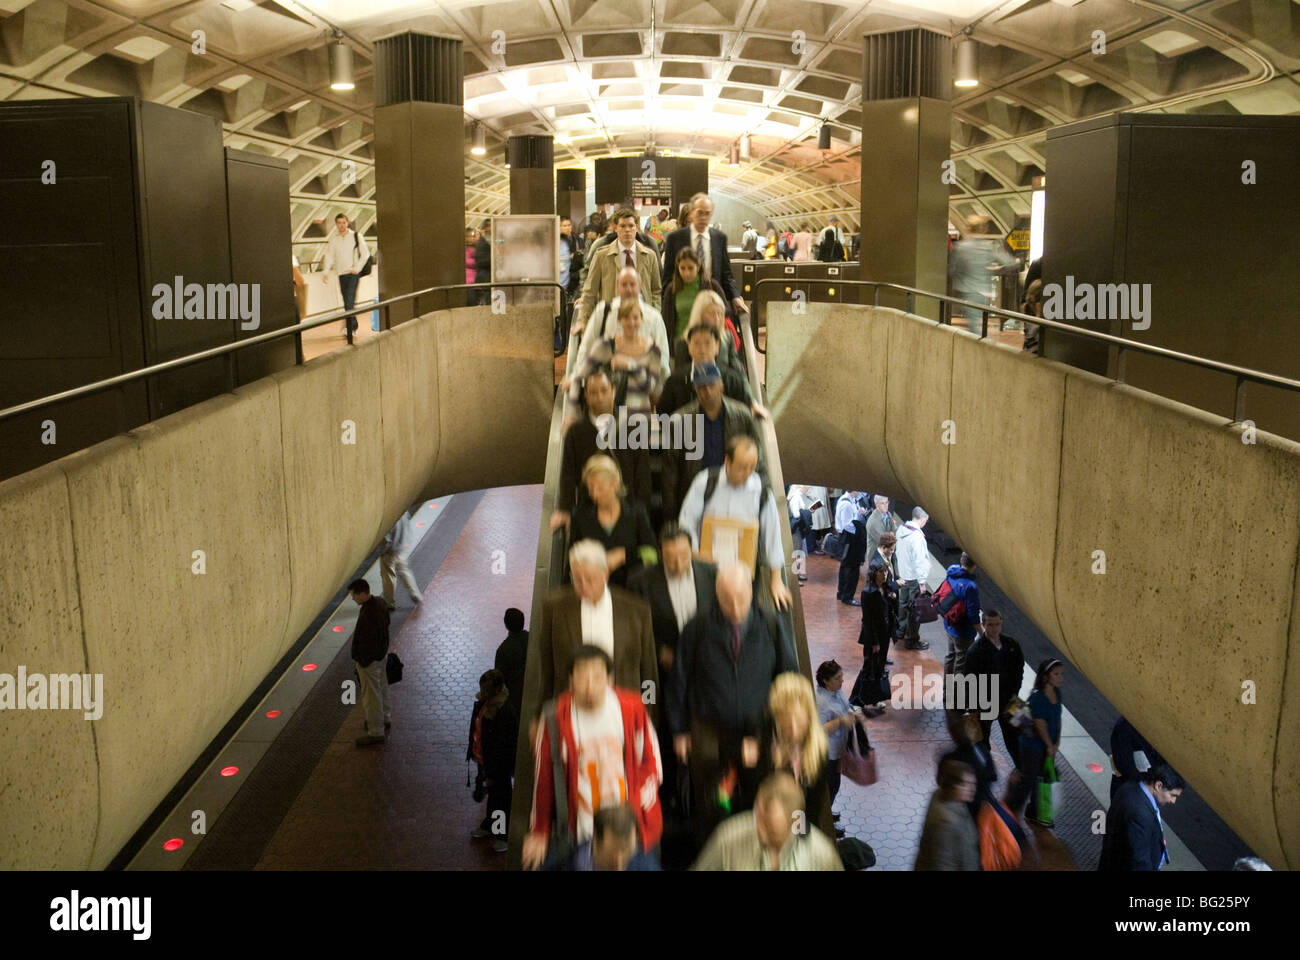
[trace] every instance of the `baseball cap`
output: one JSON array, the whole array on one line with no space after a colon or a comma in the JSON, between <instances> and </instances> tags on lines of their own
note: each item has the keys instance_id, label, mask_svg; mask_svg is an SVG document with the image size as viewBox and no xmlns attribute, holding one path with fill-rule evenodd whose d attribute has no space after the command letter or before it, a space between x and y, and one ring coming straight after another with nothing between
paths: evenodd
<instances>
[{"instance_id":1,"label":"baseball cap","mask_svg":"<svg viewBox=\"0 0 1300 960\"><path fill-rule=\"evenodd\" d=\"M751 223L749 220L745 220L742 225L745 227L749 227L753 225Z\"/></svg>"},{"instance_id":2,"label":"baseball cap","mask_svg":"<svg viewBox=\"0 0 1300 960\"><path fill-rule=\"evenodd\" d=\"M694 364L692 370L692 387L706 386L715 383L721 382L721 374L716 364L712 363Z\"/></svg>"}]
</instances>

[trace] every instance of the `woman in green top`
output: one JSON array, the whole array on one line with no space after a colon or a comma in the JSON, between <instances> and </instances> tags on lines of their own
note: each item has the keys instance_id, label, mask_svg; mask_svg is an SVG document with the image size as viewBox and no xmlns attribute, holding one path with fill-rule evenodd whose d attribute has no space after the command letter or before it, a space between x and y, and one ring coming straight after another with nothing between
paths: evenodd
<instances>
[{"instance_id":1,"label":"woman in green top","mask_svg":"<svg viewBox=\"0 0 1300 960\"><path fill-rule=\"evenodd\" d=\"M673 341L684 339L696 297L703 290L711 290L722 296L722 288L702 271L700 262L694 250L685 246L677 255L674 264L673 278L663 289L661 314L670 337Z\"/></svg>"}]
</instances>

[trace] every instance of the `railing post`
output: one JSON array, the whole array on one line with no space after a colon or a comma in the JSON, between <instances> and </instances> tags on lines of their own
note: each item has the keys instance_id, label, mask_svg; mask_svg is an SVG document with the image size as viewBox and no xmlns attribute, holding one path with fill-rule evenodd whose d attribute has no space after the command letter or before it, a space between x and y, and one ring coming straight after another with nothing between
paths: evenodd
<instances>
[{"instance_id":1,"label":"railing post","mask_svg":"<svg viewBox=\"0 0 1300 960\"><path fill-rule=\"evenodd\" d=\"M910 315L915 313L914 306L914 295L911 291L906 294L906 312Z\"/></svg>"},{"instance_id":2,"label":"railing post","mask_svg":"<svg viewBox=\"0 0 1300 960\"><path fill-rule=\"evenodd\" d=\"M983 310L981 318L981 339L987 338L988 334L988 323L989 319L988 310Z\"/></svg>"},{"instance_id":3,"label":"railing post","mask_svg":"<svg viewBox=\"0 0 1300 960\"><path fill-rule=\"evenodd\" d=\"M1234 414L1234 422L1245 422L1245 404L1246 380L1239 375L1236 379Z\"/></svg>"},{"instance_id":4,"label":"railing post","mask_svg":"<svg viewBox=\"0 0 1300 960\"><path fill-rule=\"evenodd\" d=\"M873 298L872 303L873 307L878 307L879 285L873 285Z\"/></svg>"},{"instance_id":5,"label":"railing post","mask_svg":"<svg viewBox=\"0 0 1300 960\"><path fill-rule=\"evenodd\" d=\"M1126 354L1123 346L1118 346L1117 351L1116 383L1125 383L1126 369Z\"/></svg>"}]
</instances>

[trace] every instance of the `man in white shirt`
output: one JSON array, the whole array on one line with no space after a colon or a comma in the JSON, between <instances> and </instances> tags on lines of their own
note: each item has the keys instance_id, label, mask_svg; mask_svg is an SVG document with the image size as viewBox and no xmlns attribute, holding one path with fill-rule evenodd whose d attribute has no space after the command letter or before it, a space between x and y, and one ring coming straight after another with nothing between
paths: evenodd
<instances>
[{"instance_id":1,"label":"man in white shirt","mask_svg":"<svg viewBox=\"0 0 1300 960\"><path fill-rule=\"evenodd\" d=\"M779 513L768 484L756 470L758 459L757 443L748 434L738 434L728 440L723 469L713 468L698 473L687 490L678 519L702 552L708 546L708 555L719 565L732 557L712 556L713 544L701 545L700 540L704 516L735 519L757 526L755 563L751 565L757 579L759 566L767 568L772 597L779 608L789 606L791 596L782 576L786 560L781 542Z\"/></svg>"},{"instance_id":2,"label":"man in white shirt","mask_svg":"<svg viewBox=\"0 0 1300 960\"><path fill-rule=\"evenodd\" d=\"M904 648L914 650L929 649L929 643L919 639L919 624L912 612L916 597L929 592L928 578L931 567L931 561L923 528L928 520L928 514L918 505L913 511L911 520L899 528L895 559L899 581L899 617L903 630Z\"/></svg>"},{"instance_id":3,"label":"man in white shirt","mask_svg":"<svg viewBox=\"0 0 1300 960\"><path fill-rule=\"evenodd\" d=\"M556 591L544 600L541 624L534 639L539 659L539 669L533 678L532 701L536 710L567 687L570 663L576 650L583 645L594 645L609 654L614 664L613 679L616 686L640 692L647 681L657 688L659 680L650 612L644 600L628 591L607 584L609 574L605 549L597 540L581 540L568 551L573 586Z\"/></svg>"},{"instance_id":4,"label":"man in white shirt","mask_svg":"<svg viewBox=\"0 0 1300 960\"><path fill-rule=\"evenodd\" d=\"M355 307L356 293L360 278L357 274L365 265L371 254L363 237L350 228L347 216L340 212L335 217L336 231L331 233L327 241L322 282L328 283L330 273L336 271L344 309L349 310ZM353 344L353 335L357 328L357 320L354 315L345 319L345 334L348 344Z\"/></svg>"},{"instance_id":5,"label":"man in white shirt","mask_svg":"<svg viewBox=\"0 0 1300 960\"><path fill-rule=\"evenodd\" d=\"M689 224L669 234L665 241L662 282L664 288L671 283L678 253L685 246L694 250L708 275L722 287L725 296L732 304L735 313L748 313L747 307L740 293L730 266L726 234L710 225L714 209L713 203L707 194L699 193L692 197L690 203Z\"/></svg>"},{"instance_id":6,"label":"man in white shirt","mask_svg":"<svg viewBox=\"0 0 1300 960\"><path fill-rule=\"evenodd\" d=\"M866 557L865 523L867 511L861 502L862 492L853 490L846 490L837 501L835 519L835 529L845 546L845 551L840 562L837 590L837 598L846 605L861 606L861 601L856 598L861 566Z\"/></svg>"}]
</instances>

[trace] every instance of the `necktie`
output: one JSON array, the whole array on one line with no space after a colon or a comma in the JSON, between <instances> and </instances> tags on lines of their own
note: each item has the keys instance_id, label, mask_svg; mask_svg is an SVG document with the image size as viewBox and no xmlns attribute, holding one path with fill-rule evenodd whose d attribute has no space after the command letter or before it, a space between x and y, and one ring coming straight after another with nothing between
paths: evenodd
<instances>
[{"instance_id":1,"label":"necktie","mask_svg":"<svg viewBox=\"0 0 1300 960\"><path fill-rule=\"evenodd\" d=\"M635 267L632 256L631 250L626 249L624 250L625 258L625 267Z\"/></svg>"},{"instance_id":2,"label":"necktie","mask_svg":"<svg viewBox=\"0 0 1300 960\"><path fill-rule=\"evenodd\" d=\"M704 270L704 243L703 234L697 234L696 245L696 253L701 265L701 270Z\"/></svg>"},{"instance_id":3,"label":"necktie","mask_svg":"<svg viewBox=\"0 0 1300 960\"><path fill-rule=\"evenodd\" d=\"M732 644L733 660L738 662L741 645L741 635L739 625L732 625Z\"/></svg>"}]
</instances>

